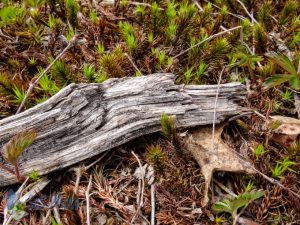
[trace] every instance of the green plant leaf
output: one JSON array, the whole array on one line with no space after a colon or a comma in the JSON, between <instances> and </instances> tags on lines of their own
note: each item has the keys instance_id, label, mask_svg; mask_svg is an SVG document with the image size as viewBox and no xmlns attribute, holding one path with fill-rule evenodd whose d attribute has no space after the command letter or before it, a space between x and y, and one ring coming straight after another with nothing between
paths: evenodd
<instances>
[{"instance_id":1,"label":"green plant leaf","mask_svg":"<svg viewBox=\"0 0 300 225\"><path fill-rule=\"evenodd\" d=\"M217 212L227 212L231 214L232 214L232 209L230 204L230 200L226 199L220 202L216 202L212 207L213 210Z\"/></svg>"},{"instance_id":2,"label":"green plant leaf","mask_svg":"<svg viewBox=\"0 0 300 225\"><path fill-rule=\"evenodd\" d=\"M219 202L215 203L212 207L213 210L217 212L226 212L230 213L234 218L236 216L238 209L240 209L242 207L246 207L250 202L259 198L261 197L266 193L263 191L253 191L249 192L245 192L232 199L225 199Z\"/></svg>"},{"instance_id":3,"label":"green plant leaf","mask_svg":"<svg viewBox=\"0 0 300 225\"><path fill-rule=\"evenodd\" d=\"M0 11L0 28L4 27L4 26L13 24L18 18L22 17L25 12L23 8L19 8L14 6L9 6L2 8Z\"/></svg>"},{"instance_id":4,"label":"green plant leaf","mask_svg":"<svg viewBox=\"0 0 300 225\"><path fill-rule=\"evenodd\" d=\"M268 89L274 87L290 80L291 78L291 76L290 75L282 74L276 74L266 79L263 85L265 89Z\"/></svg>"},{"instance_id":5,"label":"green plant leaf","mask_svg":"<svg viewBox=\"0 0 300 225\"><path fill-rule=\"evenodd\" d=\"M54 217L51 217L51 225L60 225L55 219Z\"/></svg>"},{"instance_id":6,"label":"green plant leaf","mask_svg":"<svg viewBox=\"0 0 300 225\"><path fill-rule=\"evenodd\" d=\"M48 74L44 74L40 80L39 79L39 84L44 91L52 95L56 93L60 90L56 85L47 75Z\"/></svg>"},{"instance_id":7,"label":"green plant leaf","mask_svg":"<svg viewBox=\"0 0 300 225\"><path fill-rule=\"evenodd\" d=\"M252 201L255 200L263 196L264 196L265 192L263 191L253 191L251 192L246 192L242 194L240 194L237 198L232 201L232 207L237 210L238 209L249 204L251 200Z\"/></svg>"},{"instance_id":8,"label":"green plant leaf","mask_svg":"<svg viewBox=\"0 0 300 225\"><path fill-rule=\"evenodd\" d=\"M270 53L268 53L267 56L271 57L273 62L280 66L281 67L286 71L290 73L292 75L296 75L297 73L295 66L293 64L287 56L278 53L272 52Z\"/></svg>"},{"instance_id":9,"label":"green plant leaf","mask_svg":"<svg viewBox=\"0 0 300 225\"><path fill-rule=\"evenodd\" d=\"M297 89L295 90L299 90L300 88L300 77L298 76L293 76L290 81L291 83L292 88Z\"/></svg>"}]
</instances>

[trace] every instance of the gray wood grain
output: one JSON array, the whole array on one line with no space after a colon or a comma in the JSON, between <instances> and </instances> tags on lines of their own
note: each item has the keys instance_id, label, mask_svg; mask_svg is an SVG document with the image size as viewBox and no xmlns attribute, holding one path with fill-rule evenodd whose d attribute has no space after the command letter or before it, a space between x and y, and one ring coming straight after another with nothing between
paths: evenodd
<instances>
[{"instance_id":1,"label":"gray wood grain","mask_svg":"<svg viewBox=\"0 0 300 225\"><path fill-rule=\"evenodd\" d=\"M63 89L57 94L46 101L22 113L0 120L0 147L7 143L12 136L21 131L35 129L39 135L30 147L21 154L20 161L20 170L23 175L29 174L34 168L42 175L75 164L105 151L121 145L135 138L160 130L160 120L162 113L176 116L176 123L178 128L186 128L201 125L212 124L213 120L214 102L217 89L217 85L174 85L174 74L155 74L146 76L132 78L110 79L102 84L71 84ZM238 83L221 84L217 108L217 115L216 124L229 117L240 113L241 107L237 104L245 95L245 87ZM16 183L15 176L1 169L0 174L0 186ZM1 156L0 162L4 162Z\"/></svg>"}]
</instances>

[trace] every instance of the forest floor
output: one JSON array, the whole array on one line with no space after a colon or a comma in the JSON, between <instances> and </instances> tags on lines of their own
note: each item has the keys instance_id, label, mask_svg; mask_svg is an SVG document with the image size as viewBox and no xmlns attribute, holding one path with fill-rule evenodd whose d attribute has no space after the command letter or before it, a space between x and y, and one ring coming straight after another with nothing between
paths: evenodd
<instances>
[{"instance_id":1,"label":"forest floor","mask_svg":"<svg viewBox=\"0 0 300 225\"><path fill-rule=\"evenodd\" d=\"M0 4L0 119L15 114L26 96L26 92L32 83L45 72L26 100L22 111L46 100L70 83L100 83L110 78L147 75L157 72L168 72L176 75L176 84L217 84L221 76L221 83L240 82L247 87L247 96L242 105L252 112L228 124L223 133L224 140L233 149L243 154L259 172L277 182L271 182L257 174L215 172L210 187L210 203L205 206L201 205L205 183L199 165L191 158L182 156L162 134L154 134L141 138L101 156L101 160L89 170L81 171L80 182L76 184L77 174L70 170L53 174L51 183L41 193L39 197L24 205L14 205L11 210L16 220L11 224L85 224L89 213L91 224L151 224L151 185L145 184L142 207L138 210L137 205L140 201L137 196L139 181L135 172L140 163L153 166L155 173L155 222L159 224L300 224L300 142L299 138L300 128L300 15L300 0L255 1L249 0L172 0L117 1L55 0L2 0ZM11 188L1 188L0 193L0 221L4 220L4 211ZM55 194L61 197L61 205L52 208L47 206ZM86 193L87 189L91 193L87 210ZM272 120L273 115L285 116L280 120ZM70 43L69 47L58 60L54 61ZM54 66L46 70L52 61ZM274 133L280 126L281 132ZM92 181L88 188L90 176ZM135 154L127 154L133 150Z\"/></svg>"}]
</instances>

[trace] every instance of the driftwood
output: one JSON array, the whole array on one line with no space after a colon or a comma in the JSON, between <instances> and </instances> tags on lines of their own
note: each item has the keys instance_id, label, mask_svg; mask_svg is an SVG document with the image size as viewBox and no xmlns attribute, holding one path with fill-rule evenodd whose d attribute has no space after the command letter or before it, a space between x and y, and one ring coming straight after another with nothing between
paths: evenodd
<instances>
[{"instance_id":1,"label":"driftwood","mask_svg":"<svg viewBox=\"0 0 300 225\"><path fill-rule=\"evenodd\" d=\"M201 125L213 124L214 104L218 85L174 85L174 74L155 74L134 78L110 79L102 84L71 84L64 88L60 92L43 103L16 115L0 120L0 148L9 141L12 136L24 130L33 129L37 131L38 136L34 143L23 152L19 159L20 171L23 175L29 174L34 169L42 175L75 164L105 151L121 145L135 138L161 130L160 119L163 113L176 116L176 126L181 129ZM216 117L216 124L231 116L236 115L241 111L241 107L236 103L245 97L245 87L238 83L229 83L220 85ZM15 176L3 170L0 170L0 187L17 182ZM0 163L4 159L0 157Z\"/></svg>"}]
</instances>

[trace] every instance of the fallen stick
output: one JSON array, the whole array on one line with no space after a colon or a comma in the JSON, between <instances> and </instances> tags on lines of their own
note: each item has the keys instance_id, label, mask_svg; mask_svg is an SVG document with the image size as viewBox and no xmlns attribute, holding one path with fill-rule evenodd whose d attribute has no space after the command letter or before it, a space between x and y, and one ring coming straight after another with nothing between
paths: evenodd
<instances>
[{"instance_id":1,"label":"fallen stick","mask_svg":"<svg viewBox=\"0 0 300 225\"><path fill-rule=\"evenodd\" d=\"M110 79L101 84L71 84L43 103L16 115L0 120L0 148L16 134L25 130L34 129L37 133L37 139L21 155L19 161L20 173L25 176L36 170L41 175L65 168L123 144L144 135L160 131L160 118L163 113L176 117L176 125L178 129L212 124L214 119L214 101L219 85L175 85L173 74L160 73L151 75L131 78ZM238 83L220 84L218 95L218 107L216 111L216 125L229 117L239 114L242 108L237 104L246 95L245 87ZM0 187L18 182L13 174L1 169L0 174ZM0 163L4 162L0 155Z\"/></svg>"}]
</instances>

